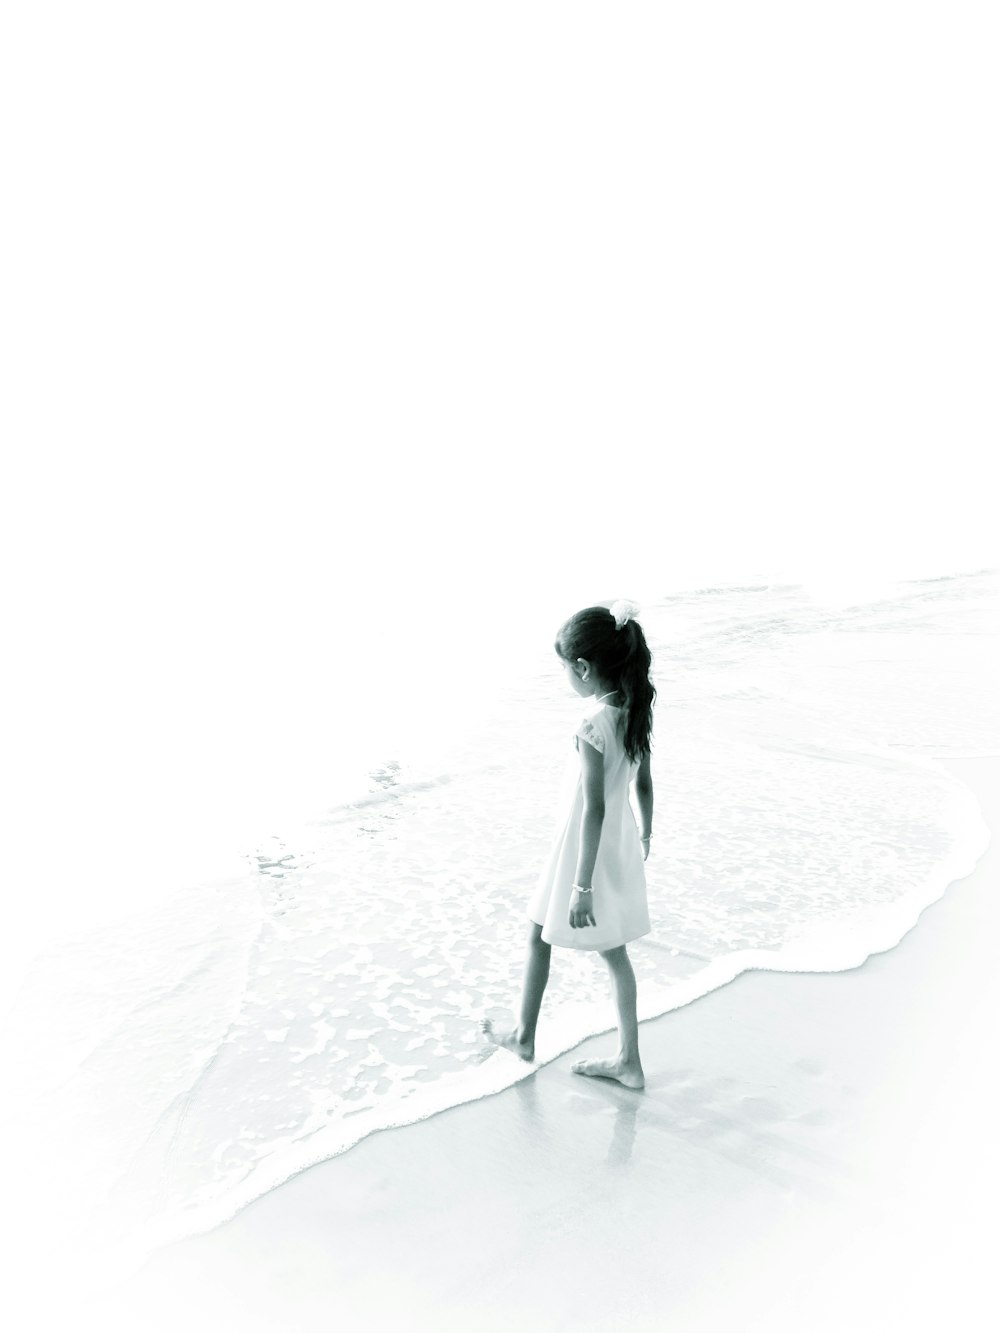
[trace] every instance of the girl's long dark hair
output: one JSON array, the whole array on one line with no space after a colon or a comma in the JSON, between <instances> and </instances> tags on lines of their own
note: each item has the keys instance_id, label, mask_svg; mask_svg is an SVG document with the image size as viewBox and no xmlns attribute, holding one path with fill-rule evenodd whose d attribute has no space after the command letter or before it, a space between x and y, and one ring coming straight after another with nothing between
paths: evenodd
<instances>
[{"instance_id":1,"label":"girl's long dark hair","mask_svg":"<svg viewBox=\"0 0 1000 1333\"><path fill-rule=\"evenodd\" d=\"M562 625L557 635L554 649L561 659L572 663L581 657L592 664L599 675L622 692L625 700L624 749L631 762L638 763L651 749L653 722L652 714L656 691L650 678L651 656L642 628L636 620L630 619L617 629L615 616L604 606L591 606L576 613Z\"/></svg>"}]
</instances>

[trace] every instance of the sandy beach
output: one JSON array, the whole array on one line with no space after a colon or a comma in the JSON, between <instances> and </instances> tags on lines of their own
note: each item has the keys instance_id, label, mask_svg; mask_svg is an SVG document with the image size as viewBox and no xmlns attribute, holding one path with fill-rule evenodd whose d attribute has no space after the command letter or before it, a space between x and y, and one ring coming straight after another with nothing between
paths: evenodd
<instances>
[{"instance_id":1,"label":"sandy beach","mask_svg":"<svg viewBox=\"0 0 1000 1333\"><path fill-rule=\"evenodd\" d=\"M345 1154L300 1174L213 1232L165 1249L116 1292L88 1308L86 1328L300 1330L383 1327L553 1330L572 1329L848 1329L993 1328L999 1313L990 1275L995 1236L991 1205L999 1180L992 1097L996 1036L999 847L995 838L973 874L953 884L896 947L847 972L811 974L751 972L683 1008L641 1025L645 1092L570 1073L580 1055L611 1053L613 1036L595 1037L508 1090L407 1127L376 1133ZM1000 824L1000 758L940 760L975 791L991 831Z\"/></svg>"}]
</instances>

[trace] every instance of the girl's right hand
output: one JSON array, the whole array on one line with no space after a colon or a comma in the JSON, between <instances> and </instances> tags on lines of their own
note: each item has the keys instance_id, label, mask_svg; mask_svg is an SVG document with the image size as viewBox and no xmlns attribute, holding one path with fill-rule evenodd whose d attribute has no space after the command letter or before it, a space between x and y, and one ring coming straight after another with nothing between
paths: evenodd
<instances>
[{"instance_id":1,"label":"girl's right hand","mask_svg":"<svg viewBox=\"0 0 1000 1333\"><path fill-rule=\"evenodd\" d=\"M644 861L648 858L650 847L650 837L640 839L642 848Z\"/></svg>"},{"instance_id":2,"label":"girl's right hand","mask_svg":"<svg viewBox=\"0 0 1000 1333\"><path fill-rule=\"evenodd\" d=\"M573 928L584 928L590 925L596 926L596 920L593 913L593 893L582 895L574 889L571 895L569 911L569 925Z\"/></svg>"}]
</instances>

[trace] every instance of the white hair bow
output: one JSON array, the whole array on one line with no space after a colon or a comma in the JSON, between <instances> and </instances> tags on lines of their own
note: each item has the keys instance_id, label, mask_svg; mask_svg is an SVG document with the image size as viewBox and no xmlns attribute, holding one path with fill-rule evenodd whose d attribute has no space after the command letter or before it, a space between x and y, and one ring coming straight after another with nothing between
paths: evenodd
<instances>
[{"instance_id":1,"label":"white hair bow","mask_svg":"<svg viewBox=\"0 0 1000 1333\"><path fill-rule=\"evenodd\" d=\"M621 629L625 623L639 615L639 608L635 603L625 600L618 600L609 608L615 619L617 629Z\"/></svg>"}]
</instances>

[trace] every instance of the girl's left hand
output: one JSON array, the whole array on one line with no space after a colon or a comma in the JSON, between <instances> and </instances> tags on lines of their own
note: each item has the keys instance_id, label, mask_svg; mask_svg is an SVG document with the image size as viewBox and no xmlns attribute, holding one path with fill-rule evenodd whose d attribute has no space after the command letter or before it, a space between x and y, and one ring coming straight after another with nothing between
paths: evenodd
<instances>
[{"instance_id":1,"label":"girl's left hand","mask_svg":"<svg viewBox=\"0 0 1000 1333\"><path fill-rule=\"evenodd\" d=\"M589 925L597 926L596 920L593 913L593 894L581 895L578 891L574 890L571 896L569 915L569 923L572 928L583 928Z\"/></svg>"}]
</instances>

